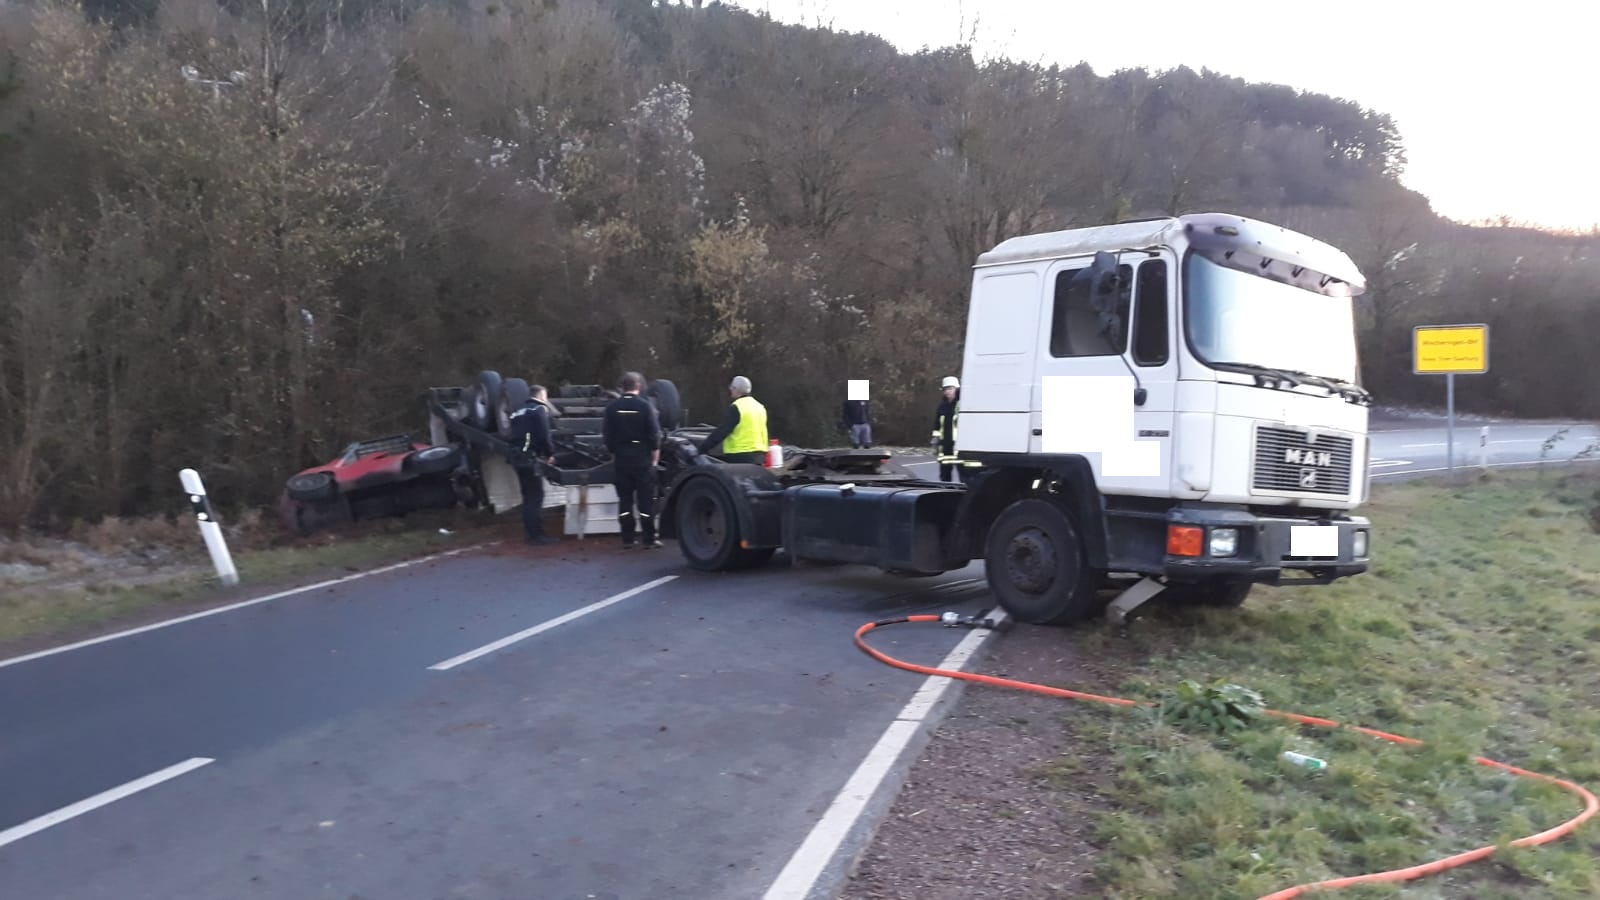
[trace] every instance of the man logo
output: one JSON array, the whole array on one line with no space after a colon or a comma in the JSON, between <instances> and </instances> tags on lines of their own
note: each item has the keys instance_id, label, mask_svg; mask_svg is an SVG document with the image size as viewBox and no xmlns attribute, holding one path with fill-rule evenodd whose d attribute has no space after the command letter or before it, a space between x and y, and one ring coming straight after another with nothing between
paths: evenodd
<instances>
[{"instance_id":1,"label":"man logo","mask_svg":"<svg viewBox=\"0 0 1600 900\"><path fill-rule=\"evenodd\" d=\"M1318 472L1314 469L1301 469L1299 477L1299 483L1301 488L1309 490L1316 488Z\"/></svg>"},{"instance_id":2,"label":"man logo","mask_svg":"<svg viewBox=\"0 0 1600 900\"><path fill-rule=\"evenodd\" d=\"M1331 468L1333 464L1331 452L1323 451L1306 450L1295 448L1285 448L1284 453L1284 463L1292 465L1312 466L1322 468Z\"/></svg>"}]
</instances>

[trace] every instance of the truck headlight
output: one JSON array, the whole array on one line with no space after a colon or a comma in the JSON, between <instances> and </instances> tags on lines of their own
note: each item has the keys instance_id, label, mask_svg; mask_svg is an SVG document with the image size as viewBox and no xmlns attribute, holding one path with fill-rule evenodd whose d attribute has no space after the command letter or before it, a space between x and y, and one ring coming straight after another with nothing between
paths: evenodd
<instances>
[{"instance_id":1,"label":"truck headlight","mask_svg":"<svg viewBox=\"0 0 1600 900\"><path fill-rule=\"evenodd\" d=\"M1238 545L1238 531L1234 528L1212 528L1209 535L1209 555L1213 557L1232 557L1237 553Z\"/></svg>"},{"instance_id":2,"label":"truck headlight","mask_svg":"<svg viewBox=\"0 0 1600 900\"><path fill-rule=\"evenodd\" d=\"M1355 558L1365 558L1368 554L1368 531L1364 530L1358 530L1353 533L1352 548L1352 553Z\"/></svg>"}]
</instances>

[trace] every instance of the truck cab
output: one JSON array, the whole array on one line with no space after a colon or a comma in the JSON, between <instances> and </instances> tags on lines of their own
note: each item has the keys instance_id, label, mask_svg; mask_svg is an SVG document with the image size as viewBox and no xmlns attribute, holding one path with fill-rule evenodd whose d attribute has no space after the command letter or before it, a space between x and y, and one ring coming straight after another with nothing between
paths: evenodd
<instances>
[{"instance_id":1,"label":"truck cab","mask_svg":"<svg viewBox=\"0 0 1600 900\"><path fill-rule=\"evenodd\" d=\"M1322 583L1366 570L1369 523L1347 514L1367 499L1367 393L1359 384L1353 305L1365 282L1350 257L1332 246L1284 228L1234 215L1197 214L1011 238L979 257L974 268L963 367L958 456L983 461L986 473L1046 468L1071 474L1062 489L1099 495L1084 517L1105 519L1108 569L1163 577L1175 591L1222 604L1241 600L1251 583L1299 580Z\"/></svg>"},{"instance_id":2,"label":"truck cab","mask_svg":"<svg viewBox=\"0 0 1600 900\"><path fill-rule=\"evenodd\" d=\"M793 559L870 564L903 574L935 574L982 559L997 602L1019 621L1068 624L1107 610L1125 612L1157 591L1187 602L1237 606L1256 583L1324 584L1367 570L1370 523L1350 513L1367 499L1367 392L1360 386L1352 304L1365 282L1348 255L1328 244L1278 226L1228 214L1195 214L1016 237L981 255L974 264L964 353L956 453L974 472L962 485L927 481L902 471L830 473L826 465L770 470L752 466L685 465L673 482L662 515L691 565L704 569L735 568L784 548ZM1113 601L1105 594L1130 580L1136 587Z\"/></svg>"}]
</instances>

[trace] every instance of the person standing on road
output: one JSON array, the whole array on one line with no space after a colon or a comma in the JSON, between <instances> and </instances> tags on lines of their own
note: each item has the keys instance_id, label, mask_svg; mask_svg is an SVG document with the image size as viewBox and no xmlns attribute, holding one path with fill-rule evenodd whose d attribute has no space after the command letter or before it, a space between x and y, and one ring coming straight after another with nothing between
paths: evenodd
<instances>
[{"instance_id":1,"label":"person standing on road","mask_svg":"<svg viewBox=\"0 0 1600 900\"><path fill-rule=\"evenodd\" d=\"M852 449L862 449L871 447L873 441L870 420L870 401L862 399L858 400L848 399L844 401L842 412L842 421L848 431Z\"/></svg>"},{"instance_id":2,"label":"person standing on road","mask_svg":"<svg viewBox=\"0 0 1600 900\"><path fill-rule=\"evenodd\" d=\"M551 433L547 390L541 385L530 385L528 403L509 416L511 442L514 449L513 462L521 490L521 515L527 543L537 545L557 544L560 540L545 533L542 520L544 491L541 463L554 466L554 446Z\"/></svg>"},{"instance_id":3,"label":"person standing on road","mask_svg":"<svg viewBox=\"0 0 1600 900\"><path fill-rule=\"evenodd\" d=\"M742 375L733 377L728 388L732 403L726 408L722 423L698 445L699 453L713 455L728 462L762 465L765 461L768 446L767 415L766 408L751 396L752 384L748 378ZM720 453L710 453L720 445Z\"/></svg>"},{"instance_id":4,"label":"person standing on road","mask_svg":"<svg viewBox=\"0 0 1600 900\"><path fill-rule=\"evenodd\" d=\"M956 455L955 447L960 397L960 382L956 376L946 376L941 384L942 398L937 410L935 426L932 435L932 449L939 463L941 481L950 481L953 470L959 470L961 481L966 482L972 464L964 462Z\"/></svg>"},{"instance_id":5,"label":"person standing on road","mask_svg":"<svg viewBox=\"0 0 1600 900\"><path fill-rule=\"evenodd\" d=\"M635 540L636 527L642 534L644 549L659 548L655 518L656 475L662 432L656 407L641 396L643 377L637 372L626 372L619 379L620 396L605 407L602 429L604 444L614 458L614 484L618 499L618 516L623 546L629 549L639 546Z\"/></svg>"}]
</instances>

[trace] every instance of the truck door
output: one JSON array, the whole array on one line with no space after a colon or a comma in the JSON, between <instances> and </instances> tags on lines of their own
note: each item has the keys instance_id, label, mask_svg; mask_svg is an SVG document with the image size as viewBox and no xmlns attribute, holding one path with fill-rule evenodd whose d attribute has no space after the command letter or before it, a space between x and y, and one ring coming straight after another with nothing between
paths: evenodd
<instances>
[{"instance_id":1,"label":"truck door","mask_svg":"<svg viewBox=\"0 0 1600 900\"><path fill-rule=\"evenodd\" d=\"M1122 252L1114 288L1096 299L1087 280L1077 276L1091 264L1087 258L1057 261L1047 273L1046 301L1041 312L1031 453L1080 452L1090 459L1103 493L1168 496L1170 491L1176 385L1174 259L1170 253ZM1143 389L1144 403L1135 404L1135 387Z\"/></svg>"}]
</instances>

